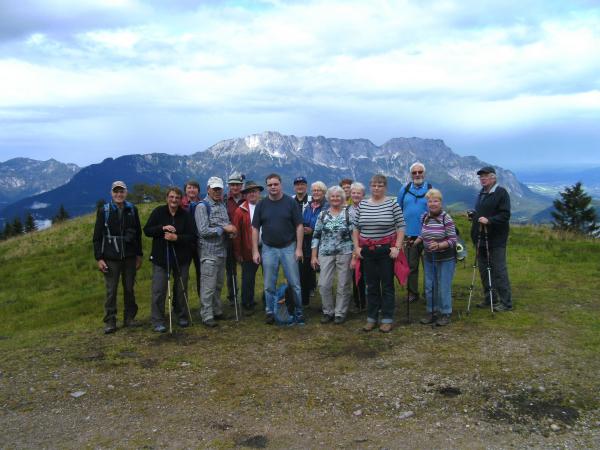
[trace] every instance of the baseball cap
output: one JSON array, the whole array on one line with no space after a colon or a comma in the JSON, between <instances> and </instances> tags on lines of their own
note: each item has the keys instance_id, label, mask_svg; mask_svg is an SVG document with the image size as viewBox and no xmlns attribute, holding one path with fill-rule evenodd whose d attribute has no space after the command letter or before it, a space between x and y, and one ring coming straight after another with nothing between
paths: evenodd
<instances>
[{"instance_id":1,"label":"baseball cap","mask_svg":"<svg viewBox=\"0 0 600 450\"><path fill-rule=\"evenodd\" d=\"M210 188L219 188L223 189L224 186L223 181L221 178L217 177L211 177L208 179L207 186Z\"/></svg>"},{"instance_id":2,"label":"baseball cap","mask_svg":"<svg viewBox=\"0 0 600 450\"><path fill-rule=\"evenodd\" d=\"M493 173L491 174L496 174L496 172L494 168L490 166L484 166L486 167L482 167L478 172L477 170L477 175L488 174Z\"/></svg>"},{"instance_id":3,"label":"baseball cap","mask_svg":"<svg viewBox=\"0 0 600 450\"><path fill-rule=\"evenodd\" d=\"M115 190L117 188L121 188L127 190L127 188L126 184L122 181L115 181L112 183L111 190Z\"/></svg>"},{"instance_id":4,"label":"baseball cap","mask_svg":"<svg viewBox=\"0 0 600 450\"><path fill-rule=\"evenodd\" d=\"M307 178L304 176L298 176L293 180L293 184L303 183L308 184L307 182Z\"/></svg>"}]
</instances>

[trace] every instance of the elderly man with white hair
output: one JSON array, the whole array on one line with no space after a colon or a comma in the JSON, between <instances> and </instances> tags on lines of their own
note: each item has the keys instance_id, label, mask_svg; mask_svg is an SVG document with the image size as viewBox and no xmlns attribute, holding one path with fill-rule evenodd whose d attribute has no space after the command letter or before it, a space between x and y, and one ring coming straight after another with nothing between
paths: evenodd
<instances>
[{"instance_id":1,"label":"elderly man with white hair","mask_svg":"<svg viewBox=\"0 0 600 450\"><path fill-rule=\"evenodd\" d=\"M408 301L413 302L419 299L418 279L419 275L419 265L423 249L423 242L415 243L415 241L420 234L422 225L421 218L427 210L427 200L424 195L432 188L431 184L425 181L425 165L419 161L411 165L409 170L412 181L402 188L398 194L397 201L403 212L406 228L405 242L406 254L410 269L407 286L408 288Z\"/></svg>"}]
</instances>

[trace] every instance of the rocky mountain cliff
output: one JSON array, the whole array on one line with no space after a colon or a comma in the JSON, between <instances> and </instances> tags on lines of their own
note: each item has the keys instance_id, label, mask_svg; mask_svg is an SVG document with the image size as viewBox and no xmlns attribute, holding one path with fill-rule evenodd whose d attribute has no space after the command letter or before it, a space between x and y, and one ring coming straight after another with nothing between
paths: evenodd
<instances>
[{"instance_id":1,"label":"rocky mountain cliff","mask_svg":"<svg viewBox=\"0 0 600 450\"><path fill-rule=\"evenodd\" d=\"M224 140L203 151L187 156L161 154L129 155L114 159L110 158L82 169L66 184L51 191L21 200L0 212L0 216L7 217L9 212L24 214L37 204L34 214L40 219L52 217L62 202L71 215L76 215L92 211L98 199L110 197L110 183L116 179L122 179L131 186L137 183L144 183L181 186L187 179L196 178L203 187L209 177L214 175L226 178L234 169L243 172L248 178L262 182L268 173L276 172L282 175L286 192L292 192L292 181L295 176L304 175L311 181L322 180L328 185L336 183L343 177L349 177L367 184L372 174L381 173L389 177L388 193L393 196L408 180L408 167L415 161L422 161L427 169L427 180L441 189L445 196L445 203L463 207L472 205L479 187L476 170L487 164L474 157L462 157L456 154L440 140L413 138L395 138L378 147L367 139L346 139L286 136L276 132L266 132L235 139ZM512 172L496 167L500 182L511 194L516 218L544 208L539 197L518 181Z\"/></svg>"}]
</instances>

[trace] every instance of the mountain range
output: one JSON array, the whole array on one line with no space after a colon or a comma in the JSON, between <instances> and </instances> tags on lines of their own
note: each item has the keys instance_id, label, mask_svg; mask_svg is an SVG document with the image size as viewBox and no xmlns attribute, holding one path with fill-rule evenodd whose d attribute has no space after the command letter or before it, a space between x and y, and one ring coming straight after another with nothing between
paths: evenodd
<instances>
[{"instance_id":1,"label":"mountain range","mask_svg":"<svg viewBox=\"0 0 600 450\"><path fill-rule=\"evenodd\" d=\"M138 183L182 186L190 178L197 179L203 187L210 176L221 176L225 181L232 171L241 171L247 178L262 182L267 174L276 172L282 175L286 192L292 192L292 179L300 174L306 176L310 182L320 180L328 185L337 184L341 178L348 177L366 184L374 173L382 173L389 178L388 195L395 195L409 179L408 167L417 160L426 165L427 180L443 191L446 204L458 209L472 206L480 185L475 171L485 165L493 165L471 156L464 157L457 155L439 139L394 138L379 146L366 139L343 139L318 137L299 137L272 132L266 132L219 142L205 150L191 155L171 155L159 153L126 155L115 159L109 158L78 170L72 169L74 173L66 183L44 192L20 199L1 210L0 216L9 219L17 215L23 216L31 211L38 220L52 217L62 203L72 216L92 212L98 200L110 198L110 184L119 178L131 187ZM525 220L536 212L548 206L549 201L528 189L511 171L495 166L500 183L511 193L514 220Z\"/></svg>"}]
</instances>

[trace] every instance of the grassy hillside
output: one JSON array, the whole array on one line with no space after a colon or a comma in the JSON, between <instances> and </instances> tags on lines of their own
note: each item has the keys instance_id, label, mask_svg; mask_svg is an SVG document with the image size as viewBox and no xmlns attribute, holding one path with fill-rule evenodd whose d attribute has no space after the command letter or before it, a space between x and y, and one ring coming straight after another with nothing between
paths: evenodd
<instances>
[{"instance_id":1,"label":"grassy hillside","mask_svg":"<svg viewBox=\"0 0 600 450\"><path fill-rule=\"evenodd\" d=\"M509 266L516 308L513 312L494 315L474 308L469 317L465 313L471 274L472 250L466 266L458 265L454 286L454 317L451 326L436 330L416 323L425 306L421 303L412 307L412 324L406 324L405 303L397 304L397 327L390 335L360 332L365 314L353 313L343 326L318 324L320 298L313 298L306 327L279 328L264 325L261 312L237 322L227 320L215 331L198 325L166 336L152 333L149 326L150 264L146 259L137 279L136 292L144 328L122 330L111 336L102 335L104 283L93 259L91 240L94 216L83 216L53 228L0 243L0 423L4 432L0 436L0 447L230 448L236 446L260 448L331 448L336 446L360 448L460 448L544 446L600 448L600 302L600 242L559 235L545 228L514 227L510 237ZM197 295L189 291L195 319L199 310ZM141 211L143 224L153 205L143 205ZM459 227L466 236L469 225L459 218ZM148 255L150 240L144 238L144 249ZM404 290L397 290L397 300L404 299ZM481 300L478 282L474 302Z\"/></svg>"}]
</instances>

